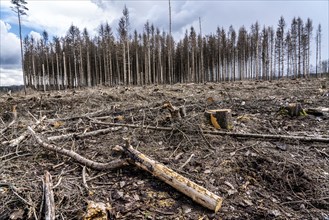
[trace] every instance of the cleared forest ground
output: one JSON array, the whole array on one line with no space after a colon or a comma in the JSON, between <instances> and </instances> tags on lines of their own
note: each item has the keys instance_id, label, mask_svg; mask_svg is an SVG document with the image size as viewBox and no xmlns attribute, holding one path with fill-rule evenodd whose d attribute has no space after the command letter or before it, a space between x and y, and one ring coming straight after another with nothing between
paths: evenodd
<instances>
[{"instance_id":1,"label":"cleared forest ground","mask_svg":"<svg viewBox=\"0 0 329 220\"><path fill-rule=\"evenodd\" d=\"M236 137L232 135L218 135L203 133L202 130L215 130L204 118L204 110L209 109L227 108L232 109L234 128L230 132L243 133L322 137L329 138L329 116L327 111L318 116L311 115L292 117L280 111L281 107L288 103L300 102L303 108L329 108L329 83L328 78L305 80L247 81L224 83L157 85L138 87L102 87L91 89L45 92L30 92L27 96L15 93L10 96L3 94L0 99L0 130L4 132L0 136L0 219L23 219L43 216L43 175L47 169L53 178L57 219L82 219L86 210L88 201L102 202L111 206L110 213L112 219L329 219L329 143L311 142L297 140ZM126 126L118 126L108 133L82 138L77 134L65 139L49 141L57 146L72 150L81 155L94 161L106 163L120 157L117 152L111 150L117 145L124 145L123 137L130 138L132 146L157 161L165 165L223 198L223 204L218 214L206 209L150 174L131 165L112 171L97 171L87 168L83 174L83 166L66 156L43 149L31 135L16 146L11 146L8 142L18 137L27 130L27 125L34 126L36 122L31 115L38 119L47 116L34 130L44 138L73 133L83 133L108 128L107 123L118 123L139 126L135 128ZM169 101L175 106L185 105L187 116L178 121L170 121L168 110L162 108L164 101ZM16 104L17 118L13 125L5 129L12 119L12 108ZM174 131L152 130L144 126L173 127ZM191 159L182 169L181 167L193 154Z\"/></svg>"}]
</instances>

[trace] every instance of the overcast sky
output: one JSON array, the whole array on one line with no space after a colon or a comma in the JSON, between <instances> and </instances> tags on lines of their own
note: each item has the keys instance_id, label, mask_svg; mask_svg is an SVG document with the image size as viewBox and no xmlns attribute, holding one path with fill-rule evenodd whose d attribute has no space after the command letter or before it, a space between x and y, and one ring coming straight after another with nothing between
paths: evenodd
<instances>
[{"instance_id":1,"label":"overcast sky","mask_svg":"<svg viewBox=\"0 0 329 220\"><path fill-rule=\"evenodd\" d=\"M266 0L251 1L243 0L238 1L210 0L179 1L171 0L172 10L172 25L173 35L176 40L183 36L186 30L193 26L199 31L199 17L201 17L203 34L215 33L217 26L227 29L232 24L236 31L243 25L249 30L252 23L259 22L261 26L273 26L276 30L278 21L282 14L289 28L293 17L301 17L305 22L308 17L312 19L314 28L313 33L313 45L311 49L312 56L311 63L315 63L315 31L320 22L322 26L322 59L328 59L329 41L328 35L329 29L328 19L329 7L328 0L319 1L313 0L286 1ZM137 29L140 33L146 20L163 30L168 31L168 0L146 1L132 0L128 1L100 0L77 0L71 1L65 0L27 0L29 9L28 15L23 18L23 37L28 34L38 38L45 29L52 39L53 35L61 36L65 35L71 23L79 27L81 31L85 26L91 34L95 33L100 23L108 21L115 35L118 24L118 20L122 15L122 10L125 4L130 13L131 30ZM17 18L10 8L10 0L0 0L0 85L23 84L20 62L20 51Z\"/></svg>"}]
</instances>

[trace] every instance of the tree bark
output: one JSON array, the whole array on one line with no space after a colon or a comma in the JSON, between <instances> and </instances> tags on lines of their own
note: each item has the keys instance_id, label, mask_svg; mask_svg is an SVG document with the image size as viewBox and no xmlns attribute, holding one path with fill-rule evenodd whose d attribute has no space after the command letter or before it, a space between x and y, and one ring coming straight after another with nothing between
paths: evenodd
<instances>
[{"instance_id":1,"label":"tree bark","mask_svg":"<svg viewBox=\"0 0 329 220\"><path fill-rule=\"evenodd\" d=\"M45 207L45 219L48 220L55 220L55 206L53 188L52 178L49 172L47 170L44 175L44 183L43 187L44 189Z\"/></svg>"},{"instance_id":2,"label":"tree bark","mask_svg":"<svg viewBox=\"0 0 329 220\"><path fill-rule=\"evenodd\" d=\"M218 212L221 207L223 199L217 195L209 191L203 187L197 184L186 178L160 163L149 158L147 156L136 150L129 145L123 148L123 149L127 154L134 164L140 168L147 171L152 174L156 177L165 182L179 191L188 196L193 200L203 206L209 209L214 211L215 213Z\"/></svg>"}]
</instances>

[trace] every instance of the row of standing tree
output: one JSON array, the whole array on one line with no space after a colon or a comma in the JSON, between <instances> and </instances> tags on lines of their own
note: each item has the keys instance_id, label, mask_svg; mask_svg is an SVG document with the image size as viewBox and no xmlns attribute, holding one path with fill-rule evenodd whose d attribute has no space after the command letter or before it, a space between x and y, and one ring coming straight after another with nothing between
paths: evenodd
<instances>
[{"instance_id":1,"label":"row of standing tree","mask_svg":"<svg viewBox=\"0 0 329 220\"><path fill-rule=\"evenodd\" d=\"M237 32L231 25L227 31L223 28L218 27L215 33L203 36L200 23L198 34L194 27L186 31L184 38L175 42L171 35L171 30L168 34L146 21L143 32L131 31L128 9L125 7L117 28L118 38L114 38L113 29L107 22L100 25L96 36L91 37L86 28L82 30L72 24L65 37L53 37L52 42L48 38L48 33L44 31L40 40L36 40L31 36L26 36L24 40L24 69L27 86L38 89L61 89L101 85L134 85L182 83L193 82L197 83L241 80L246 79L256 79L269 80L287 77L308 77L310 73L310 61L312 34L313 29L312 20L308 18L305 23L300 17L292 19L289 27L282 16L275 31L273 27L261 27L258 22L252 24L249 32L244 26L239 28ZM316 52L317 62L316 73L322 72L321 63L321 26L319 25L316 32Z\"/></svg>"}]
</instances>

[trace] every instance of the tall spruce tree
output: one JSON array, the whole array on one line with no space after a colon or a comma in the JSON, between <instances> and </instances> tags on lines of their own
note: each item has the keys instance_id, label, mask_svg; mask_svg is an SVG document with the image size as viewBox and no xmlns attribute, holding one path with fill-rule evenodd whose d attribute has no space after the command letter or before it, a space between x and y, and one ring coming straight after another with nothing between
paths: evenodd
<instances>
[{"instance_id":1,"label":"tall spruce tree","mask_svg":"<svg viewBox=\"0 0 329 220\"><path fill-rule=\"evenodd\" d=\"M10 8L17 14L19 25L20 45L21 51L21 61L23 77L24 87L24 92L26 96L26 78L24 68L24 64L23 47L22 42L21 25L21 16L26 15L26 11L28 11L28 9L26 6L27 2L24 0L11 0L11 3L14 5Z\"/></svg>"}]
</instances>

